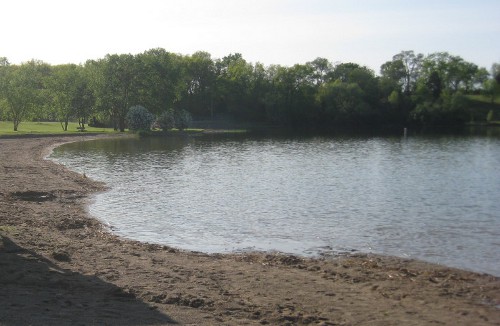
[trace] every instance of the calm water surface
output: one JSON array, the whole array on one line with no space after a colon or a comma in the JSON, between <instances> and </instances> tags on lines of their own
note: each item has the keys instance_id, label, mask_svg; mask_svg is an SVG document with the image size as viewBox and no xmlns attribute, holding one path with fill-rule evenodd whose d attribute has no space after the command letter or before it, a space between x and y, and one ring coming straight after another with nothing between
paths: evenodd
<instances>
[{"instance_id":1,"label":"calm water surface","mask_svg":"<svg viewBox=\"0 0 500 326\"><path fill-rule=\"evenodd\" d=\"M210 253L257 250L278 251L308 256L327 255L350 251L371 252L420 259L466 269L500 275L500 137L447 137L317 138L256 138L240 137L200 137L181 139L110 139L68 144L56 149L51 158L92 178L104 181L111 186L111 190L98 195L89 210L92 214L111 226L116 233L129 238Z\"/></svg>"}]
</instances>

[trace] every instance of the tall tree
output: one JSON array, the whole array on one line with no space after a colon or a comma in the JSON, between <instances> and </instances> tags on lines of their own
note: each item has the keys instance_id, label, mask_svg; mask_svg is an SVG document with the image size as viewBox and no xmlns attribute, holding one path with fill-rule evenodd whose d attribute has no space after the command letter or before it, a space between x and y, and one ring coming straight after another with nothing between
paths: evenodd
<instances>
[{"instance_id":1,"label":"tall tree","mask_svg":"<svg viewBox=\"0 0 500 326\"><path fill-rule=\"evenodd\" d=\"M309 127L317 121L319 112L315 100L317 88L314 77L314 71L312 66L307 64L297 64L291 67L274 66L272 70L271 80L273 92L267 97L268 115L271 119L279 122L297 127Z\"/></svg>"},{"instance_id":2,"label":"tall tree","mask_svg":"<svg viewBox=\"0 0 500 326\"><path fill-rule=\"evenodd\" d=\"M198 118L205 118L210 117L213 111L212 102L214 93L216 76L215 73L215 66L210 54L206 52L200 51L190 56L185 57L183 62L185 69L184 80L185 86L182 92L180 101L178 102L178 106L184 108Z\"/></svg>"},{"instance_id":3,"label":"tall tree","mask_svg":"<svg viewBox=\"0 0 500 326\"><path fill-rule=\"evenodd\" d=\"M496 97L500 95L500 63L494 63L491 68L491 74L493 78L485 80L483 83L483 93L488 96L490 97L491 103L495 102Z\"/></svg>"},{"instance_id":4,"label":"tall tree","mask_svg":"<svg viewBox=\"0 0 500 326\"><path fill-rule=\"evenodd\" d=\"M373 71L368 68L364 66L361 66L355 63L344 63L335 66L331 74L334 81L338 81L349 84L357 84L363 92L363 100L368 103L372 106L376 106L379 97L378 92L378 81Z\"/></svg>"},{"instance_id":5,"label":"tall tree","mask_svg":"<svg viewBox=\"0 0 500 326\"><path fill-rule=\"evenodd\" d=\"M491 72L493 77L496 81L496 82L500 84L500 63L494 63L491 68Z\"/></svg>"},{"instance_id":6,"label":"tall tree","mask_svg":"<svg viewBox=\"0 0 500 326\"><path fill-rule=\"evenodd\" d=\"M10 65L10 63L7 58L8 57L0 57L0 67L5 67Z\"/></svg>"},{"instance_id":7,"label":"tall tree","mask_svg":"<svg viewBox=\"0 0 500 326\"><path fill-rule=\"evenodd\" d=\"M50 65L36 60L32 60L17 66L9 66L6 72L6 84L3 93L7 106L9 118L11 118L13 122L14 131L17 131L19 124L39 107L44 104L43 92L45 88L44 84L44 80L50 72Z\"/></svg>"},{"instance_id":8,"label":"tall tree","mask_svg":"<svg viewBox=\"0 0 500 326\"><path fill-rule=\"evenodd\" d=\"M403 51L393 56L392 61L387 62L382 65L381 70L382 76L391 79L397 83L405 94L411 94L416 88L417 81L420 76L424 56L421 54L416 54L411 50L409 51Z\"/></svg>"},{"instance_id":9,"label":"tall tree","mask_svg":"<svg viewBox=\"0 0 500 326\"><path fill-rule=\"evenodd\" d=\"M484 84L484 82L488 80L490 75L486 68L482 67L478 69L473 78L472 81L471 85L468 86L468 90L474 89L473 90L481 89Z\"/></svg>"},{"instance_id":10,"label":"tall tree","mask_svg":"<svg viewBox=\"0 0 500 326\"><path fill-rule=\"evenodd\" d=\"M93 104L92 102L93 96L83 72L83 67L72 64L67 64L52 67L53 72L51 77L48 82L48 86L51 94L52 104L55 108L57 118L60 122L63 130L67 131L68 124L71 119L78 118L81 127L83 128Z\"/></svg>"},{"instance_id":11,"label":"tall tree","mask_svg":"<svg viewBox=\"0 0 500 326\"><path fill-rule=\"evenodd\" d=\"M170 53L160 48L155 48L147 51L137 56L141 67L140 72L140 78L139 82L140 86L139 102L146 107L153 113L158 115L170 108L173 108L180 99L185 86L184 79L185 69L182 56L177 54Z\"/></svg>"},{"instance_id":12,"label":"tall tree","mask_svg":"<svg viewBox=\"0 0 500 326\"><path fill-rule=\"evenodd\" d=\"M328 83L322 86L318 94L318 98L321 104L325 114L325 120L330 123L339 124L349 123L350 124L363 122L370 114L370 108L368 103L364 99L364 93L357 83L342 82L341 80L336 80L336 81Z\"/></svg>"},{"instance_id":13,"label":"tall tree","mask_svg":"<svg viewBox=\"0 0 500 326\"><path fill-rule=\"evenodd\" d=\"M216 62L217 79L216 82L216 93L217 104L222 111L230 113L239 118L248 117L250 113L252 102L251 96L252 92L253 66L244 60L240 53L227 56Z\"/></svg>"},{"instance_id":14,"label":"tall tree","mask_svg":"<svg viewBox=\"0 0 500 326\"><path fill-rule=\"evenodd\" d=\"M108 55L103 59L98 61L95 65L98 74L96 88L98 100L101 110L109 110L111 116L114 123L115 128L123 132L125 129L125 118L130 106L137 104L139 96L139 71L137 61L134 56L130 54L112 55Z\"/></svg>"},{"instance_id":15,"label":"tall tree","mask_svg":"<svg viewBox=\"0 0 500 326\"><path fill-rule=\"evenodd\" d=\"M320 86L326 82L328 81L328 77L331 73L333 68L333 66L328 60L324 58L319 57L314 60L306 64L311 66L313 71L313 76L312 76L316 85Z\"/></svg>"},{"instance_id":16,"label":"tall tree","mask_svg":"<svg viewBox=\"0 0 500 326\"><path fill-rule=\"evenodd\" d=\"M423 66L423 73L426 79L434 72L438 74L442 81L443 88L454 93L461 89L468 90L474 79L479 68L477 65L467 62L463 59L461 57L452 55L447 52L437 52L429 55L424 59Z\"/></svg>"},{"instance_id":17,"label":"tall tree","mask_svg":"<svg viewBox=\"0 0 500 326\"><path fill-rule=\"evenodd\" d=\"M7 78L8 71L10 64L7 58L5 57L0 57L0 120L2 119L4 115L4 111L5 111L7 107L7 103L5 99L5 93L7 85L8 85Z\"/></svg>"},{"instance_id":18,"label":"tall tree","mask_svg":"<svg viewBox=\"0 0 500 326\"><path fill-rule=\"evenodd\" d=\"M439 73L436 71L432 71L425 83L425 85L429 93L433 100L438 100L441 95L443 87L443 83Z\"/></svg>"}]
</instances>

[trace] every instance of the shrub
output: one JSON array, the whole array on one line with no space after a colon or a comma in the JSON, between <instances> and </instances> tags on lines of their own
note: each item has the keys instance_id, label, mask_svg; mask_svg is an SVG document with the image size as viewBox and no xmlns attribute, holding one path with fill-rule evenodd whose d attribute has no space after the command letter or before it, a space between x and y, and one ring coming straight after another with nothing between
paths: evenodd
<instances>
[{"instance_id":1,"label":"shrub","mask_svg":"<svg viewBox=\"0 0 500 326\"><path fill-rule=\"evenodd\" d=\"M179 130L183 130L187 128L191 123L192 119L191 115L187 110L183 109L181 110L177 110L174 115L175 119L175 127L179 129Z\"/></svg>"},{"instance_id":2,"label":"shrub","mask_svg":"<svg viewBox=\"0 0 500 326\"><path fill-rule=\"evenodd\" d=\"M169 109L164 112L158 117L157 122L160 127L164 132L170 129L175 128L182 130L186 129L190 125L192 120L191 115L187 110L183 109L177 110Z\"/></svg>"},{"instance_id":3,"label":"shrub","mask_svg":"<svg viewBox=\"0 0 500 326\"><path fill-rule=\"evenodd\" d=\"M494 112L493 110L489 110L488 115L487 113L486 121L488 122L492 122L494 119Z\"/></svg>"},{"instance_id":4,"label":"shrub","mask_svg":"<svg viewBox=\"0 0 500 326\"><path fill-rule=\"evenodd\" d=\"M174 110L172 109L168 109L168 110L164 112L158 117L157 122L160 128L164 131L174 128L175 124Z\"/></svg>"},{"instance_id":5,"label":"shrub","mask_svg":"<svg viewBox=\"0 0 500 326\"><path fill-rule=\"evenodd\" d=\"M150 130L153 123L155 119L154 115L150 113L147 109L141 106L132 106L129 110L126 116L126 120L128 125L128 128L133 131L144 130Z\"/></svg>"}]
</instances>

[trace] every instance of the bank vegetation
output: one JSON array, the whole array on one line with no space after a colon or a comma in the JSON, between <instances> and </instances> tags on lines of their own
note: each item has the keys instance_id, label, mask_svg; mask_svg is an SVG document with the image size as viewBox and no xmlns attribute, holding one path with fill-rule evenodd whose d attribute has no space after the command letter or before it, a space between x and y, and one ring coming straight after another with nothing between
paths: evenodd
<instances>
[{"instance_id":1,"label":"bank vegetation","mask_svg":"<svg viewBox=\"0 0 500 326\"><path fill-rule=\"evenodd\" d=\"M17 65L10 64L7 58L0 58L0 120L11 121L14 132L23 121L60 121L62 130L67 130L69 123L77 121L81 130L88 126L113 128L122 131L129 127L127 117L131 107L143 107L157 119L156 125L175 127L175 116L183 126L192 121L228 121L259 126L271 126L325 131L348 127L369 128L404 127L414 125L460 125L468 123L493 123L500 118L500 63L494 64L489 71L448 52L439 52L425 55L409 51L402 51L383 64L378 73L360 64L332 62L324 58L293 66L269 65L248 62L239 54L232 54L216 60L208 52L197 52L191 55L174 54L159 47L137 54L109 54L102 58L79 64L50 65L38 60L33 60Z\"/></svg>"}]
</instances>

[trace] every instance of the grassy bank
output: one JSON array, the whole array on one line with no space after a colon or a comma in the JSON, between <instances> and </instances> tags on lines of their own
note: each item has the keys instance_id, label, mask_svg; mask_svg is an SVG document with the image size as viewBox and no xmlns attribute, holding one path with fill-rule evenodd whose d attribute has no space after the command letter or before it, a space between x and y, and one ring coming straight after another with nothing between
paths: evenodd
<instances>
[{"instance_id":1,"label":"grassy bank","mask_svg":"<svg viewBox=\"0 0 500 326\"><path fill-rule=\"evenodd\" d=\"M19 126L17 131L13 131L13 122L9 121L0 121L0 136L31 135L56 135L73 134L100 133L120 133L111 128L96 128L87 126L84 133L78 129L78 123L74 122L70 122L68 126L68 131L63 131L60 122L22 122ZM244 129L214 129L190 128L180 132L176 129L169 131L166 135L175 135L180 133L194 135L208 133L206 134L218 133L226 134L229 133L243 133L248 131ZM140 132L139 135L144 136L163 136L166 134L159 130L153 130L148 132Z\"/></svg>"},{"instance_id":2,"label":"grassy bank","mask_svg":"<svg viewBox=\"0 0 500 326\"><path fill-rule=\"evenodd\" d=\"M470 111L471 115L471 122L476 123L483 123L487 121L488 114L492 114L489 124L496 125L500 124L500 98L498 95L493 102L491 98L483 95L467 95L467 105Z\"/></svg>"},{"instance_id":3,"label":"grassy bank","mask_svg":"<svg viewBox=\"0 0 500 326\"><path fill-rule=\"evenodd\" d=\"M17 131L13 131L13 122L9 121L0 121L0 136L5 135L14 135L37 134L61 134L82 133L82 132L78 130L78 123L70 122L68 126L68 131L63 131L60 122L22 122L19 126ZM83 133L110 133L117 132L112 128L101 128L87 127Z\"/></svg>"}]
</instances>

